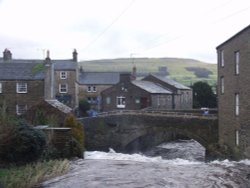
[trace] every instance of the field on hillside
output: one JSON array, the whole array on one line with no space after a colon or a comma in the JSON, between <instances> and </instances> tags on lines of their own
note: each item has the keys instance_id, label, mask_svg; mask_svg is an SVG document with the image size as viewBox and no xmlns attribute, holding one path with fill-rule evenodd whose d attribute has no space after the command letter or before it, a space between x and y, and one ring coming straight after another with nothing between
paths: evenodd
<instances>
[{"instance_id":1,"label":"field on hillside","mask_svg":"<svg viewBox=\"0 0 250 188\"><path fill-rule=\"evenodd\" d=\"M158 72L159 67L167 67L168 77L189 86L193 83L199 81L207 81L210 85L214 86L216 84L217 76L217 65L215 64L206 63L199 61L191 59L171 58L141 58L129 59L123 58L125 59L111 59L103 60L83 61L78 64L82 67L84 71L100 72L104 71L113 72L121 72L132 71L133 64L136 65L137 71L139 73L147 73Z\"/></svg>"}]
</instances>

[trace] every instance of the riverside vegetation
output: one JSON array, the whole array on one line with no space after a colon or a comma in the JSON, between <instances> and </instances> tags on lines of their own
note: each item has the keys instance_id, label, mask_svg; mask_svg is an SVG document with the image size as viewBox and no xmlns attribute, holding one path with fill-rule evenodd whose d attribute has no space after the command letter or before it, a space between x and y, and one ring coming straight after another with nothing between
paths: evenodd
<instances>
[{"instance_id":1,"label":"riverside vegetation","mask_svg":"<svg viewBox=\"0 0 250 188\"><path fill-rule=\"evenodd\" d=\"M35 129L23 120L18 118L9 116L6 112L6 105L2 104L0 107L0 187L3 186L6 188L29 188L46 179L63 174L69 169L70 161L59 151L50 144L45 134L41 130ZM72 132L72 139L69 144L73 145L69 151L71 155L67 155L67 158L74 157L83 157L83 150L84 146L83 142L84 138L82 125L78 123L72 114L69 114L65 119L64 127L70 127Z\"/></svg>"}]
</instances>

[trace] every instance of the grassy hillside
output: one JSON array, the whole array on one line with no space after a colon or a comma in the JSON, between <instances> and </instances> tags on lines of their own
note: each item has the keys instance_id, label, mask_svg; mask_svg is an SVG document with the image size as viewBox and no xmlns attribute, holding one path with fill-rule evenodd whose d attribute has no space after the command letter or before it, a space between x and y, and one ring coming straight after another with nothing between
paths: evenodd
<instances>
[{"instance_id":1,"label":"grassy hillside","mask_svg":"<svg viewBox=\"0 0 250 188\"><path fill-rule=\"evenodd\" d=\"M133 59L125 58L121 59L107 59L103 60L83 61L78 64L86 71L95 71L99 72L104 71L118 72L125 71L131 71L133 66L133 61L136 66L137 72L141 73L157 72L159 67L167 67L168 77L169 77L188 86L196 81L205 80L210 84L213 85L216 83L217 75L217 64L211 64L191 59L171 58L137 58Z\"/></svg>"}]
</instances>

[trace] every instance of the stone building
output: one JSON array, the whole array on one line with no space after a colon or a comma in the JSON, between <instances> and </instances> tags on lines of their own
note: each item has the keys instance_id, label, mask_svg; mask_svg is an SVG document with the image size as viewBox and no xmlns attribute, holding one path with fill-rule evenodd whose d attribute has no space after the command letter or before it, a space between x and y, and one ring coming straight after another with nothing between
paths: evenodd
<instances>
[{"instance_id":1,"label":"stone building","mask_svg":"<svg viewBox=\"0 0 250 188\"><path fill-rule=\"evenodd\" d=\"M106 89L118 83L120 78L120 73L116 72L85 72L81 69L79 73L79 80L78 78L79 90L78 88L79 95L78 93L79 100L84 99L86 99L90 104L92 109L96 109L94 110L100 111L102 99L101 98L101 92Z\"/></svg>"},{"instance_id":2,"label":"stone building","mask_svg":"<svg viewBox=\"0 0 250 188\"><path fill-rule=\"evenodd\" d=\"M250 66L249 62L250 58L250 25L244 29L233 36L223 43L217 47L218 61L218 106L219 128L219 139L220 145L225 147L225 149L232 153L233 156L237 158L250 158L250 84Z\"/></svg>"},{"instance_id":3,"label":"stone building","mask_svg":"<svg viewBox=\"0 0 250 188\"><path fill-rule=\"evenodd\" d=\"M149 75L142 79L148 81L150 81L156 83L169 90L172 92L172 109L179 110L187 110L192 109L193 101L193 96L192 89L186 86L182 85L182 84L170 79L163 76L159 76L152 74Z\"/></svg>"},{"instance_id":4,"label":"stone building","mask_svg":"<svg viewBox=\"0 0 250 188\"><path fill-rule=\"evenodd\" d=\"M150 107L156 108L167 109L172 109L172 92L154 83L149 81L145 81L135 80L131 79L131 74L127 73L120 73L120 82L117 84L105 90L101 93L103 101L102 102L102 111L110 111L119 109L122 110L138 110Z\"/></svg>"},{"instance_id":5,"label":"stone building","mask_svg":"<svg viewBox=\"0 0 250 188\"><path fill-rule=\"evenodd\" d=\"M76 51L73 52L73 60L51 60L48 52L46 60L34 60L16 59L12 59L12 53L6 48L3 53L3 58L0 59L0 103L1 105L5 104L8 108L8 110L11 114L15 114L19 115L24 113L28 109L39 101L46 99L54 99L56 98L62 102L73 108L77 107L78 103L77 80L78 76L77 55Z\"/></svg>"},{"instance_id":6,"label":"stone building","mask_svg":"<svg viewBox=\"0 0 250 188\"><path fill-rule=\"evenodd\" d=\"M24 62L16 63L0 63L0 105L5 104L9 113L19 115L23 113L36 102L44 98L44 72L36 72L35 70L38 63L22 63Z\"/></svg>"}]
</instances>

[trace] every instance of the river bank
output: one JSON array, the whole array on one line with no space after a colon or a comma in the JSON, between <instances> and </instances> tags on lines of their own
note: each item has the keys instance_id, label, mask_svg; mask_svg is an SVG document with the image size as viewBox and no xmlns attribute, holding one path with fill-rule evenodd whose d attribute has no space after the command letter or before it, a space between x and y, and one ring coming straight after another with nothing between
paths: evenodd
<instances>
[{"instance_id":1,"label":"river bank","mask_svg":"<svg viewBox=\"0 0 250 188\"><path fill-rule=\"evenodd\" d=\"M154 148L146 153L128 154L117 153L111 149L109 152L91 151L93 152L85 152L85 160L78 160L73 162L69 171L69 172L64 175L51 179L42 183L41 187L46 188L66 188L70 187L79 188L83 187L92 188L100 187L103 188L131 188L138 187L161 188L163 187L168 188L195 188L206 187L229 188L249 188L250 182L250 160L245 160L237 162L228 160L220 161L214 161L207 163L203 161L204 153L204 148L194 141L179 141L170 143L166 143Z\"/></svg>"},{"instance_id":2,"label":"river bank","mask_svg":"<svg viewBox=\"0 0 250 188\"><path fill-rule=\"evenodd\" d=\"M32 163L22 166L18 166L12 165L4 168L0 168L0 181L4 187L5 188L30 188L39 183L53 177L59 176L65 173L69 170L70 163L69 160L65 159L63 160L52 160L41 162L36 162Z\"/></svg>"}]
</instances>

